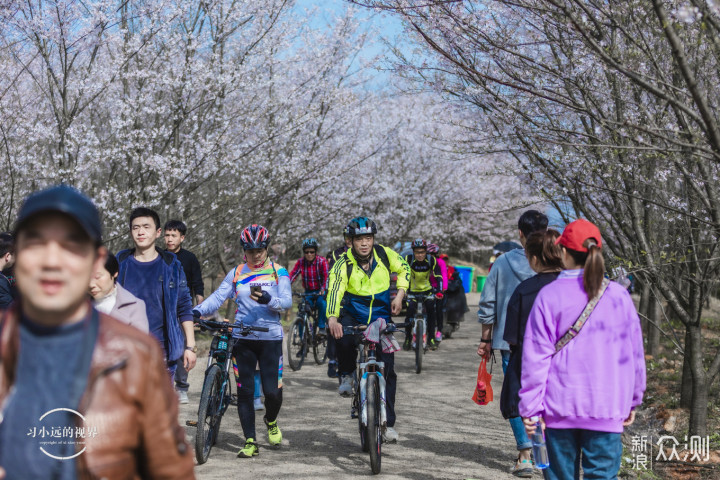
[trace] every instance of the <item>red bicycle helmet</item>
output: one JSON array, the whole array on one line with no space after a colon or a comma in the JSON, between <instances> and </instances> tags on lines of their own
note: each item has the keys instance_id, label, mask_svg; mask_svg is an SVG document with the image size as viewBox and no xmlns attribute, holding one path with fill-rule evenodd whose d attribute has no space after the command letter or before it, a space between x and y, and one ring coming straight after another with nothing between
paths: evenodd
<instances>
[{"instance_id":1,"label":"red bicycle helmet","mask_svg":"<svg viewBox=\"0 0 720 480\"><path fill-rule=\"evenodd\" d=\"M430 243L432 244L428 244L427 248L427 252L431 254L436 255L439 253L440 249L438 245L434 244Z\"/></svg>"},{"instance_id":2,"label":"red bicycle helmet","mask_svg":"<svg viewBox=\"0 0 720 480\"><path fill-rule=\"evenodd\" d=\"M269 235L267 229L261 225L253 224L244 228L241 233L241 244L244 250L263 248L264 249L268 247L269 241Z\"/></svg>"}]
</instances>

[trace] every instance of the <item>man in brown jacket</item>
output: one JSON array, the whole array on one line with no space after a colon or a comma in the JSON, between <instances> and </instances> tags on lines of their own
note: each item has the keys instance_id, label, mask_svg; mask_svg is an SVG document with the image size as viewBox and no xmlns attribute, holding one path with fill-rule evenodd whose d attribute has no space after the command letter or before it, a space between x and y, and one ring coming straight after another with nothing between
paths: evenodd
<instances>
[{"instance_id":1,"label":"man in brown jacket","mask_svg":"<svg viewBox=\"0 0 720 480\"><path fill-rule=\"evenodd\" d=\"M89 301L87 287L94 272L103 267L107 251L101 244L101 224L97 209L89 199L70 187L58 186L30 195L21 207L16 224L16 280L21 300L0 319L0 465L8 478L59 479L91 478L126 479L179 479L194 478L192 454L185 440L184 429L178 425L177 399L169 382L160 348L150 336L97 312Z\"/></svg>"}]
</instances>

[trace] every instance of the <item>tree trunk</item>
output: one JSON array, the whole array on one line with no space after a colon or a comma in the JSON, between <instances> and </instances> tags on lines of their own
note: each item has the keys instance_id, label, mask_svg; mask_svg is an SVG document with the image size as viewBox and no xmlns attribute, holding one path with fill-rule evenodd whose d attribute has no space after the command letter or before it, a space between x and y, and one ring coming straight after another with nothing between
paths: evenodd
<instances>
[{"instance_id":1,"label":"tree trunk","mask_svg":"<svg viewBox=\"0 0 720 480\"><path fill-rule=\"evenodd\" d=\"M692 379L692 399L690 412L689 433L690 436L697 435L704 438L707 434L708 396L708 388L707 375L703 364L702 351L702 336L701 329L699 325L688 326L688 337L690 341L690 352Z\"/></svg>"},{"instance_id":2,"label":"tree trunk","mask_svg":"<svg viewBox=\"0 0 720 480\"><path fill-rule=\"evenodd\" d=\"M649 284L643 280L642 285L640 290L641 294L640 298L639 307L638 309L641 322L641 326L642 330L646 336L646 339L649 332L649 322L647 321L648 309L649 302L651 298L651 292Z\"/></svg>"},{"instance_id":3,"label":"tree trunk","mask_svg":"<svg viewBox=\"0 0 720 480\"><path fill-rule=\"evenodd\" d=\"M660 318L660 306L659 299L652 295L649 300L648 309L647 345L646 352L654 357L659 354L660 346L660 331L658 327Z\"/></svg>"},{"instance_id":4,"label":"tree trunk","mask_svg":"<svg viewBox=\"0 0 720 480\"><path fill-rule=\"evenodd\" d=\"M692 348L692 342L690 338L690 330L686 329L684 348L683 367L682 372L680 406L682 408L692 408L693 379L691 366Z\"/></svg>"}]
</instances>

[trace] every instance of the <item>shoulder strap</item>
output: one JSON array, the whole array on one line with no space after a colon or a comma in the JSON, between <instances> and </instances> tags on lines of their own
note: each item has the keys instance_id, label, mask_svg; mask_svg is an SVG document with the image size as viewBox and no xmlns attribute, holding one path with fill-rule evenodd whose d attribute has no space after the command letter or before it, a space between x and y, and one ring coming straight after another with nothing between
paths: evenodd
<instances>
[{"instance_id":1,"label":"shoulder strap","mask_svg":"<svg viewBox=\"0 0 720 480\"><path fill-rule=\"evenodd\" d=\"M375 252L378 256L381 261L388 271L390 270L390 264L389 259L384 247L380 245L373 245L373 246Z\"/></svg>"},{"instance_id":2,"label":"shoulder strap","mask_svg":"<svg viewBox=\"0 0 720 480\"><path fill-rule=\"evenodd\" d=\"M572 339L576 337L586 322L606 290L610 282L607 278L604 277L598 294L592 299L588 303L578 319L574 323L566 333L559 339L555 345L555 351L556 353L569 343Z\"/></svg>"},{"instance_id":3,"label":"shoulder strap","mask_svg":"<svg viewBox=\"0 0 720 480\"><path fill-rule=\"evenodd\" d=\"M345 258L346 264L346 271L347 281L349 282L353 267L353 265L349 258L346 251L339 257L338 261L341 258Z\"/></svg>"},{"instance_id":4,"label":"shoulder strap","mask_svg":"<svg viewBox=\"0 0 720 480\"><path fill-rule=\"evenodd\" d=\"M239 276L244 266L244 264L239 264L239 265L235 267L235 271L233 283L236 284L239 280Z\"/></svg>"}]
</instances>

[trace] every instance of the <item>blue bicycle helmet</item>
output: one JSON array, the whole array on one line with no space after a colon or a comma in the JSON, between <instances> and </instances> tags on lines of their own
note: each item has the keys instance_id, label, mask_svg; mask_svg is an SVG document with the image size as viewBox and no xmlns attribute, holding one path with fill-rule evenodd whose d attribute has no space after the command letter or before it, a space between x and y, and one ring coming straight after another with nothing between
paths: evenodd
<instances>
[{"instance_id":1,"label":"blue bicycle helmet","mask_svg":"<svg viewBox=\"0 0 720 480\"><path fill-rule=\"evenodd\" d=\"M366 217L356 217L349 222L347 226L348 234L350 237L354 237L362 235L375 235L377 232L377 226L373 221Z\"/></svg>"},{"instance_id":2,"label":"blue bicycle helmet","mask_svg":"<svg viewBox=\"0 0 720 480\"><path fill-rule=\"evenodd\" d=\"M303 241L302 246L303 251L307 249L312 248L316 250L316 252L319 248L318 241L314 238L308 238Z\"/></svg>"}]
</instances>

